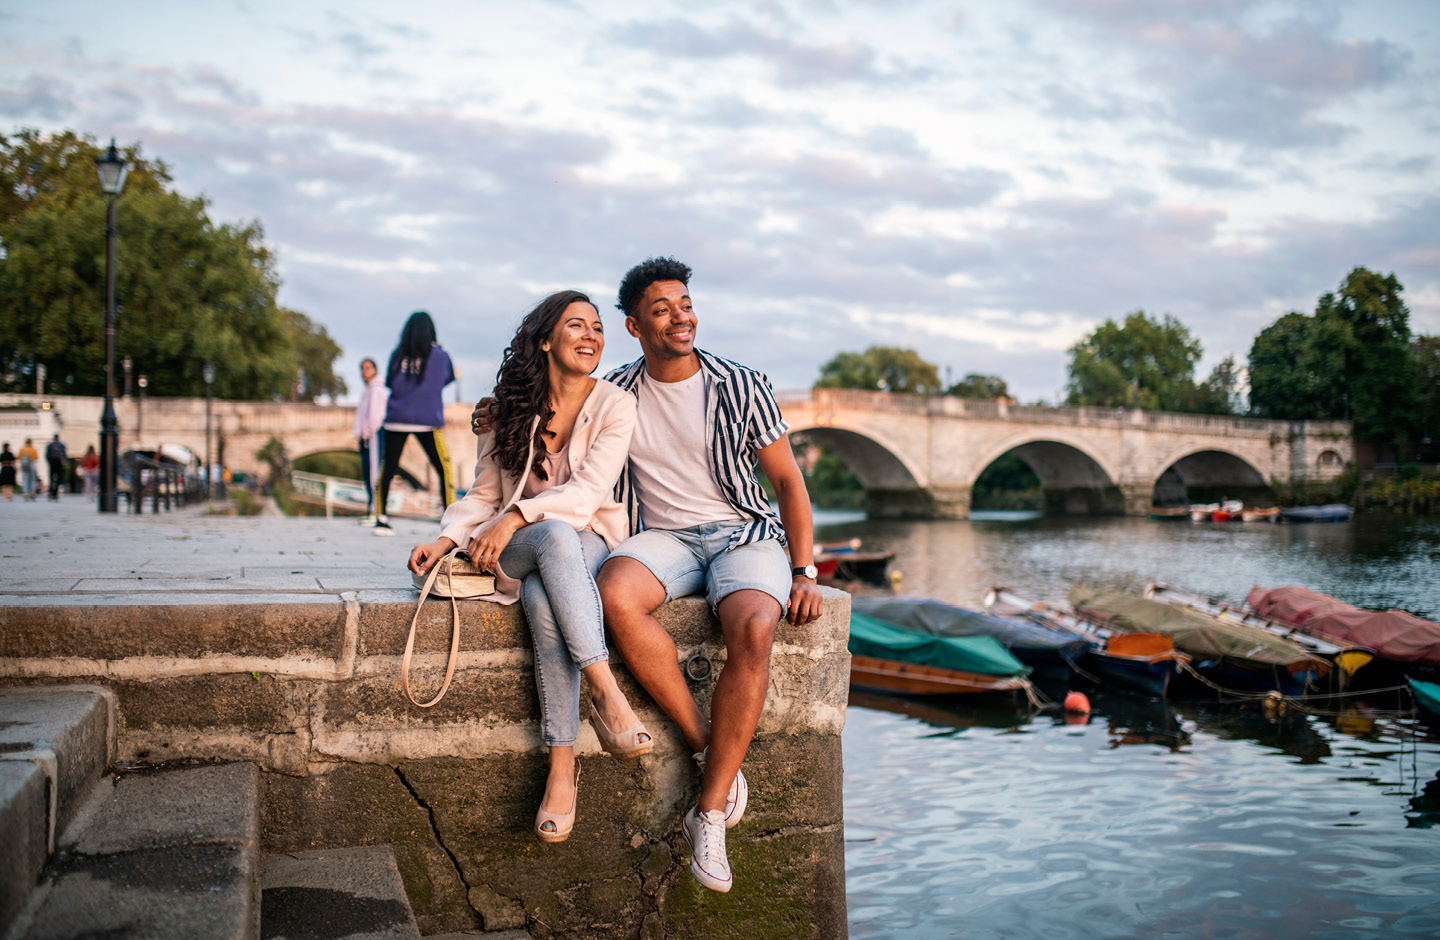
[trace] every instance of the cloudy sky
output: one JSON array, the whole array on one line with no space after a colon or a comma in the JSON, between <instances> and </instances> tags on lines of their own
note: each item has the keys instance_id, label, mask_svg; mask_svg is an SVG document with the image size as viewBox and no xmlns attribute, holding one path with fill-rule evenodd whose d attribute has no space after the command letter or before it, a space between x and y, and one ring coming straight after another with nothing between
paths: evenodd
<instances>
[{"instance_id":1,"label":"cloudy sky","mask_svg":"<svg viewBox=\"0 0 1440 940\"><path fill-rule=\"evenodd\" d=\"M691 264L702 347L765 369L779 389L807 387L833 353L879 344L912 347L953 374L998 373L1024 401L1061 396L1069 346L1097 324L1138 308L1178 316L1204 343L1207 368L1227 353L1243 359L1256 332L1288 309L1308 310L1356 264L1398 274L1418 333L1440 333L1440 6L1432 0L1134 0L623 2L202 3L158 0L123 7L75 0L0 0L0 128L67 129L133 143L170 164L179 190L209 197L217 221L260 220L279 258L283 302L324 323L342 346L347 377L363 356L386 356L410 310L430 309L472 400L491 385L499 354L520 316L544 293L570 286L593 292L610 326L607 368L639 353L612 307L619 275L647 255L672 254Z\"/></svg>"}]
</instances>

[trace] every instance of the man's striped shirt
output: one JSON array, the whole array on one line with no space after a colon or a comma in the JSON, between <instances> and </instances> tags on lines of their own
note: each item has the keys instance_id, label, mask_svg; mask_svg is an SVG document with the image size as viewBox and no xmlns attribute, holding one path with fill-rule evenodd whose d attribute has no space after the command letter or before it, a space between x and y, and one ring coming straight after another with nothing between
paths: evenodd
<instances>
[{"instance_id":1,"label":"man's striped shirt","mask_svg":"<svg viewBox=\"0 0 1440 940\"><path fill-rule=\"evenodd\" d=\"M781 521L769 503L756 475L756 453L779 439L789 430L765 374L696 349L706 387L706 439L711 442L707 464L723 496L745 521L731 538L730 548L766 539L776 539L784 546L785 536ZM629 464L616 483L616 498L627 510L632 535L644 528ZM644 357L608 373L606 380L637 396L645 365Z\"/></svg>"}]
</instances>

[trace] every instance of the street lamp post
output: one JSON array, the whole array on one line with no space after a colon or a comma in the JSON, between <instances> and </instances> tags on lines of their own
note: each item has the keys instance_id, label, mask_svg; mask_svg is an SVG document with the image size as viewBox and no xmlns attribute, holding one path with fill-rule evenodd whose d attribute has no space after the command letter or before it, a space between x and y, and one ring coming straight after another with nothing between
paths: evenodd
<instances>
[{"instance_id":1,"label":"street lamp post","mask_svg":"<svg viewBox=\"0 0 1440 940\"><path fill-rule=\"evenodd\" d=\"M207 361L203 367L202 373L206 388L205 461L206 500L214 499L214 486L211 453L212 390L215 373L213 363Z\"/></svg>"},{"instance_id":2,"label":"street lamp post","mask_svg":"<svg viewBox=\"0 0 1440 940\"><path fill-rule=\"evenodd\" d=\"M136 404L136 444L137 448L143 447L142 425L143 419L143 408L145 397L145 391L148 386L148 378L143 374L138 377L137 383L139 392Z\"/></svg>"},{"instance_id":3,"label":"street lamp post","mask_svg":"<svg viewBox=\"0 0 1440 940\"><path fill-rule=\"evenodd\" d=\"M105 370L105 390L100 432L101 438L99 512L117 512L118 424L114 406L115 388L115 347L116 325L115 290L116 241L117 236L116 209L117 199L123 188L128 167L118 151L112 138L109 148L96 161L101 187L107 198L106 243Z\"/></svg>"}]
</instances>

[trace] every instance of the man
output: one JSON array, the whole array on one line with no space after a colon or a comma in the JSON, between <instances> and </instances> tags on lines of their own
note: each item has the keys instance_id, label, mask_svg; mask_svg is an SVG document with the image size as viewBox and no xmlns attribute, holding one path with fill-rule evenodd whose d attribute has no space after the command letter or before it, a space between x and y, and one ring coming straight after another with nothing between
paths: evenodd
<instances>
[{"instance_id":1,"label":"man","mask_svg":"<svg viewBox=\"0 0 1440 940\"><path fill-rule=\"evenodd\" d=\"M698 803L686 813L681 825L692 848L691 872L707 889L728 892L733 881L725 849L725 830L739 821L749 797L740 767L760 717L768 687L770 651L781 614L792 623L806 624L821 615L822 603L812 556L812 519L808 493L785 434L788 429L765 375L695 348L697 319L688 289L691 268L671 258L653 258L631 269L622 280L618 298L628 332L639 340L644 356L606 377L638 398L638 414L627 469L616 488L630 515L632 535L611 554L598 578L607 625L631 673L675 722L704 771ZM713 693L710 719L704 715L683 678L674 641L653 614L668 599L703 591L720 622L728 656ZM756 461L776 491L780 511L777 519L755 475Z\"/></svg>"},{"instance_id":2,"label":"man","mask_svg":"<svg viewBox=\"0 0 1440 940\"><path fill-rule=\"evenodd\" d=\"M58 500L66 475L68 455L65 446L60 440L60 436L57 432L48 446L45 453L49 471L49 499Z\"/></svg>"}]
</instances>

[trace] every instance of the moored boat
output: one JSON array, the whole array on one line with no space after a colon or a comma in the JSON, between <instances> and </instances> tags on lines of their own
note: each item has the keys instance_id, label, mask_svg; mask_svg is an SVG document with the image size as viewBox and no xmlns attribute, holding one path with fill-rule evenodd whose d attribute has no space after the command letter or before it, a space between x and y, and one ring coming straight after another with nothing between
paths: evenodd
<instances>
[{"instance_id":1,"label":"moored boat","mask_svg":"<svg viewBox=\"0 0 1440 940\"><path fill-rule=\"evenodd\" d=\"M1311 653L1329 660L1338 667L1336 675L1342 688L1348 687L1350 678L1358 670L1372 661L1376 655L1373 650L1350 643L1334 641L1325 637L1307 633L1295 626L1263 616L1253 611L1224 604L1172 586L1156 582L1146 586L1143 597L1213 617L1220 621L1259 628L1288 641Z\"/></svg>"},{"instance_id":2,"label":"moored boat","mask_svg":"<svg viewBox=\"0 0 1440 940\"><path fill-rule=\"evenodd\" d=\"M1072 611L1021 596L1007 588L997 586L988 591L984 601L986 609L998 614L1026 617L1038 623L1084 637L1090 641L1091 647L1080 668L1105 680L1145 694L1164 697L1172 680L1191 658L1176 648L1170 637L1157 634L1122 632L1101 622L1089 620Z\"/></svg>"},{"instance_id":3,"label":"moored boat","mask_svg":"<svg viewBox=\"0 0 1440 940\"><path fill-rule=\"evenodd\" d=\"M861 551L861 539L855 538L846 542L822 543L816 546L813 558L821 579L828 581L860 581L882 586L889 584L889 565L896 555L893 551Z\"/></svg>"},{"instance_id":4,"label":"moored boat","mask_svg":"<svg viewBox=\"0 0 1440 940\"><path fill-rule=\"evenodd\" d=\"M1242 522L1274 522L1280 520L1280 510L1276 507L1258 508L1248 507L1242 510Z\"/></svg>"},{"instance_id":5,"label":"moored boat","mask_svg":"<svg viewBox=\"0 0 1440 940\"><path fill-rule=\"evenodd\" d=\"M1214 513L1220 509L1219 504L1193 504L1188 507L1189 514L1192 521L1199 522L1209 521L1212 517Z\"/></svg>"},{"instance_id":6,"label":"moored boat","mask_svg":"<svg viewBox=\"0 0 1440 940\"><path fill-rule=\"evenodd\" d=\"M1189 510L1185 507L1166 507L1152 506L1149 512L1149 519L1160 521L1182 521L1189 518Z\"/></svg>"},{"instance_id":7,"label":"moored boat","mask_svg":"<svg viewBox=\"0 0 1440 940\"><path fill-rule=\"evenodd\" d=\"M1281 622L1307 634L1337 643L1362 645L1384 660L1404 664L1413 664L1430 669L1440 668L1440 624L1401 610L1374 611L1361 609L1330 596L1298 586L1285 586L1267 589L1258 586L1251 589L1247 599L1248 606L1259 615Z\"/></svg>"},{"instance_id":8,"label":"moored boat","mask_svg":"<svg viewBox=\"0 0 1440 940\"><path fill-rule=\"evenodd\" d=\"M990 636L997 641L1022 663L1033 670L1033 677L1068 680L1076 663L1097 644L1089 639L1067 630L1034 621L1026 617L1001 615L970 610L933 599L884 595L857 595L852 598L852 611L881 622L915 632L938 636L963 637Z\"/></svg>"},{"instance_id":9,"label":"moored boat","mask_svg":"<svg viewBox=\"0 0 1440 940\"><path fill-rule=\"evenodd\" d=\"M1313 689L1333 668L1332 662L1259 627L1221 621L1199 612L1176 607L1124 591L1099 589L1078 585L1070 590L1070 603L1077 612L1127 632L1160 633L1171 637L1177 648L1191 655L1195 668L1211 682L1224 688L1248 691L1277 690L1287 695L1300 696Z\"/></svg>"},{"instance_id":10,"label":"moored boat","mask_svg":"<svg viewBox=\"0 0 1440 940\"><path fill-rule=\"evenodd\" d=\"M1318 506L1287 507L1281 510L1281 515L1285 522L1336 522L1347 521L1354 512L1350 506L1342 504L1329 504Z\"/></svg>"},{"instance_id":11,"label":"moored boat","mask_svg":"<svg viewBox=\"0 0 1440 940\"><path fill-rule=\"evenodd\" d=\"M1431 712L1440 715L1440 684L1422 680L1410 679L1408 683L1416 700L1417 704Z\"/></svg>"},{"instance_id":12,"label":"moored boat","mask_svg":"<svg viewBox=\"0 0 1440 940\"><path fill-rule=\"evenodd\" d=\"M1027 689L1029 670L991 636L950 637L919 633L873 619L859 613L852 613L849 646L852 659L850 681L851 687L914 695L949 695Z\"/></svg>"}]
</instances>

